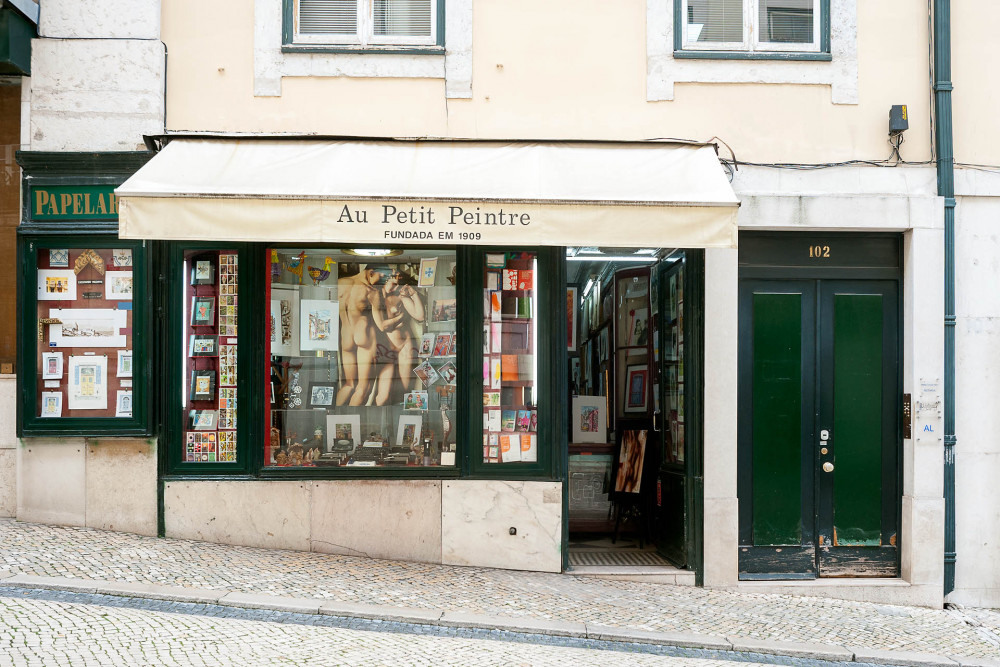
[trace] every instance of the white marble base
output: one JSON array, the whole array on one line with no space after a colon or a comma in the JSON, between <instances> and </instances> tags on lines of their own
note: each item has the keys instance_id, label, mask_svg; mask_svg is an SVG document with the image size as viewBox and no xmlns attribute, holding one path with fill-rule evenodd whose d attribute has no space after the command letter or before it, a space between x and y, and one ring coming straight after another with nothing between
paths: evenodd
<instances>
[{"instance_id":1,"label":"white marble base","mask_svg":"<svg viewBox=\"0 0 1000 667\"><path fill-rule=\"evenodd\" d=\"M93 528L134 533L153 536L157 535L157 461L155 440L88 440L86 456L86 526Z\"/></svg>"},{"instance_id":2,"label":"white marble base","mask_svg":"<svg viewBox=\"0 0 1000 667\"><path fill-rule=\"evenodd\" d=\"M86 478L85 443L82 438L64 439L33 438L25 439L17 450L17 519L31 522L78 526L86 526Z\"/></svg>"}]
</instances>

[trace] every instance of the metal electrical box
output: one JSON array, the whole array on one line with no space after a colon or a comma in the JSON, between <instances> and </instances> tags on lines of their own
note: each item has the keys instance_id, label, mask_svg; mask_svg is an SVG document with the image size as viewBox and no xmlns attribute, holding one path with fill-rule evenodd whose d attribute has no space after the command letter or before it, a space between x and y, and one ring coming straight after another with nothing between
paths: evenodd
<instances>
[{"instance_id":1,"label":"metal electrical box","mask_svg":"<svg viewBox=\"0 0 1000 667\"><path fill-rule=\"evenodd\" d=\"M890 110L889 117L889 134L898 134L908 129L908 124L907 109L906 105L893 105Z\"/></svg>"}]
</instances>

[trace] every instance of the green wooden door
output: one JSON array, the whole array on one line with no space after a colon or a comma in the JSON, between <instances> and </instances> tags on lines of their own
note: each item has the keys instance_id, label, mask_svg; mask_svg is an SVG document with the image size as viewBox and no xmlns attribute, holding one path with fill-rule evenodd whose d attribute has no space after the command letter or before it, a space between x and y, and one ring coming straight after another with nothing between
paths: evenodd
<instances>
[{"instance_id":1,"label":"green wooden door","mask_svg":"<svg viewBox=\"0 0 1000 667\"><path fill-rule=\"evenodd\" d=\"M895 576L899 569L895 535L898 512L898 302L896 281L778 280L742 280L740 288L740 408L739 427L740 571L742 578L809 578L819 576Z\"/></svg>"}]
</instances>

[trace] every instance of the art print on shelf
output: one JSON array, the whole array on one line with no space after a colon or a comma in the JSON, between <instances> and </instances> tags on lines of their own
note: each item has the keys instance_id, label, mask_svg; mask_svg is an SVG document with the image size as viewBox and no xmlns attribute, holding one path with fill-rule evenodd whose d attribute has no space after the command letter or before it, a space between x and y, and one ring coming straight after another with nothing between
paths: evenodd
<instances>
[{"instance_id":1,"label":"art print on shelf","mask_svg":"<svg viewBox=\"0 0 1000 667\"><path fill-rule=\"evenodd\" d=\"M133 271L111 271L106 274L105 279L105 295L108 300L120 301L133 299Z\"/></svg>"},{"instance_id":2,"label":"art print on shelf","mask_svg":"<svg viewBox=\"0 0 1000 667\"><path fill-rule=\"evenodd\" d=\"M450 322L456 320L457 310L457 301L453 298L447 299L435 299L433 302L431 317L431 322Z\"/></svg>"},{"instance_id":3,"label":"art print on shelf","mask_svg":"<svg viewBox=\"0 0 1000 667\"><path fill-rule=\"evenodd\" d=\"M213 357L218 356L218 336L214 335L208 335L192 334L189 339L189 356L194 357Z\"/></svg>"},{"instance_id":4,"label":"art print on shelf","mask_svg":"<svg viewBox=\"0 0 1000 667\"><path fill-rule=\"evenodd\" d=\"M300 335L299 346L301 351L310 351L323 350L336 351L338 347L339 328L336 323L339 317L338 305L336 301L301 299Z\"/></svg>"},{"instance_id":5,"label":"art print on shelf","mask_svg":"<svg viewBox=\"0 0 1000 667\"><path fill-rule=\"evenodd\" d=\"M628 340L628 345L633 346L645 346L648 341L648 308L640 308L631 312Z\"/></svg>"},{"instance_id":6,"label":"art print on shelf","mask_svg":"<svg viewBox=\"0 0 1000 667\"><path fill-rule=\"evenodd\" d=\"M425 387L432 385L440 378L440 375L436 369L432 366L428 360L425 360L412 371L421 381Z\"/></svg>"},{"instance_id":7,"label":"art print on shelf","mask_svg":"<svg viewBox=\"0 0 1000 667\"><path fill-rule=\"evenodd\" d=\"M132 267L133 265L132 249L112 249L112 262L114 267Z\"/></svg>"},{"instance_id":8,"label":"art print on shelf","mask_svg":"<svg viewBox=\"0 0 1000 667\"><path fill-rule=\"evenodd\" d=\"M419 439L421 430L422 420L422 416L401 415L399 418L396 437L396 448L413 449L419 444Z\"/></svg>"},{"instance_id":9,"label":"art print on shelf","mask_svg":"<svg viewBox=\"0 0 1000 667\"><path fill-rule=\"evenodd\" d=\"M345 452L353 452L360 444L361 431L360 426L360 414L339 414L326 416L326 453L332 453L336 451Z\"/></svg>"},{"instance_id":10,"label":"art print on shelf","mask_svg":"<svg viewBox=\"0 0 1000 667\"><path fill-rule=\"evenodd\" d=\"M190 401L198 401L213 400L215 396L215 389L216 375L214 370L191 370L190 395Z\"/></svg>"},{"instance_id":11,"label":"art print on shelf","mask_svg":"<svg viewBox=\"0 0 1000 667\"><path fill-rule=\"evenodd\" d=\"M318 408L332 407L336 393L336 383L332 382L312 382L309 388L309 407Z\"/></svg>"},{"instance_id":12,"label":"art print on shelf","mask_svg":"<svg viewBox=\"0 0 1000 667\"><path fill-rule=\"evenodd\" d=\"M428 408L428 393L425 391L413 391L405 394L404 401L404 410L417 410L426 411Z\"/></svg>"},{"instance_id":13,"label":"art print on shelf","mask_svg":"<svg viewBox=\"0 0 1000 667\"><path fill-rule=\"evenodd\" d=\"M63 394L60 392L42 392L41 401L41 417L45 418L62 417L62 400Z\"/></svg>"},{"instance_id":14,"label":"art print on shelf","mask_svg":"<svg viewBox=\"0 0 1000 667\"><path fill-rule=\"evenodd\" d=\"M575 396L572 400L572 442L577 443L607 443L607 398L603 396Z\"/></svg>"},{"instance_id":15,"label":"art print on shelf","mask_svg":"<svg viewBox=\"0 0 1000 667\"><path fill-rule=\"evenodd\" d=\"M71 270L38 270L38 288L37 301L75 301L77 297L77 285L76 274Z\"/></svg>"},{"instance_id":16,"label":"art print on shelf","mask_svg":"<svg viewBox=\"0 0 1000 667\"><path fill-rule=\"evenodd\" d=\"M436 357L441 356L446 356L450 354L451 343L453 334L449 333L443 333L441 334L437 334L432 355Z\"/></svg>"},{"instance_id":17,"label":"art print on shelf","mask_svg":"<svg viewBox=\"0 0 1000 667\"><path fill-rule=\"evenodd\" d=\"M49 266L53 268L61 268L69 266L69 249L49 249Z\"/></svg>"},{"instance_id":18,"label":"art print on shelf","mask_svg":"<svg viewBox=\"0 0 1000 667\"><path fill-rule=\"evenodd\" d=\"M432 353L435 346L436 334L432 333L424 333L422 336L418 354L421 356L430 356Z\"/></svg>"},{"instance_id":19,"label":"art print on shelf","mask_svg":"<svg viewBox=\"0 0 1000 667\"><path fill-rule=\"evenodd\" d=\"M271 354L277 356L298 356L300 352L299 347L298 327L299 311L299 295L298 290L273 287L271 294Z\"/></svg>"},{"instance_id":20,"label":"art print on shelf","mask_svg":"<svg viewBox=\"0 0 1000 667\"><path fill-rule=\"evenodd\" d=\"M191 264L191 285L212 285L215 281L215 275L214 262L209 259L194 259Z\"/></svg>"},{"instance_id":21,"label":"art print on shelf","mask_svg":"<svg viewBox=\"0 0 1000 667\"><path fill-rule=\"evenodd\" d=\"M107 356L69 356L69 380L68 409L73 410L107 410Z\"/></svg>"},{"instance_id":22,"label":"art print on shelf","mask_svg":"<svg viewBox=\"0 0 1000 667\"><path fill-rule=\"evenodd\" d=\"M64 372L64 360L62 352L42 353L42 379L61 379Z\"/></svg>"},{"instance_id":23,"label":"art print on shelf","mask_svg":"<svg viewBox=\"0 0 1000 667\"><path fill-rule=\"evenodd\" d=\"M420 262L418 284L419 287L434 287L437 267L438 258L433 258L422 258Z\"/></svg>"},{"instance_id":24,"label":"art print on shelf","mask_svg":"<svg viewBox=\"0 0 1000 667\"><path fill-rule=\"evenodd\" d=\"M457 368L452 361L449 361L437 369L443 382L448 385L455 385L457 377Z\"/></svg>"},{"instance_id":25,"label":"art print on shelf","mask_svg":"<svg viewBox=\"0 0 1000 667\"><path fill-rule=\"evenodd\" d=\"M189 430L212 431L216 430L218 421L218 411L214 410L193 410L189 412Z\"/></svg>"},{"instance_id":26,"label":"art print on shelf","mask_svg":"<svg viewBox=\"0 0 1000 667\"><path fill-rule=\"evenodd\" d=\"M127 311L112 309L50 309L49 318L59 320L60 324L49 324L49 347L81 347L86 348L105 347L122 348L126 347L126 336L118 333L120 329L126 327L127 319Z\"/></svg>"},{"instance_id":27,"label":"art print on shelf","mask_svg":"<svg viewBox=\"0 0 1000 667\"><path fill-rule=\"evenodd\" d=\"M116 377L132 377L133 373L133 365L132 367L133 358L132 351L128 350L119 350L117 357Z\"/></svg>"},{"instance_id":28,"label":"art print on shelf","mask_svg":"<svg viewBox=\"0 0 1000 667\"><path fill-rule=\"evenodd\" d=\"M648 367L645 363L636 365L631 365L626 368L626 386L624 412L645 412L647 409L647 401Z\"/></svg>"},{"instance_id":29,"label":"art print on shelf","mask_svg":"<svg viewBox=\"0 0 1000 667\"><path fill-rule=\"evenodd\" d=\"M619 448L618 465L615 484L615 491L622 493L639 493L641 483L648 430L626 430L622 432Z\"/></svg>"},{"instance_id":30,"label":"art print on shelf","mask_svg":"<svg viewBox=\"0 0 1000 667\"><path fill-rule=\"evenodd\" d=\"M191 326L215 326L215 297L206 297L196 296L192 297L191 318Z\"/></svg>"},{"instance_id":31,"label":"art print on shelf","mask_svg":"<svg viewBox=\"0 0 1000 667\"><path fill-rule=\"evenodd\" d=\"M116 408L115 417L132 417L132 391L128 390L118 390L116 398Z\"/></svg>"}]
</instances>

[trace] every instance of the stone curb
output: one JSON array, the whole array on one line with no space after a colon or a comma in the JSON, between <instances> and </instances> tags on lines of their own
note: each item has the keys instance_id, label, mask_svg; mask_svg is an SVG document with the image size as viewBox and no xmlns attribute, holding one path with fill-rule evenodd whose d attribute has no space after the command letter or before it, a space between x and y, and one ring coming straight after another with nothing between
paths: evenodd
<instances>
[{"instance_id":1,"label":"stone curb","mask_svg":"<svg viewBox=\"0 0 1000 667\"><path fill-rule=\"evenodd\" d=\"M751 653L819 660L919 667L1000 667L1000 662L989 658L948 657L937 654L820 644L631 629L552 619L500 616L458 611L443 611L348 602L182 587L130 582L37 576L0 571L0 586L19 588L53 590L191 603L210 604L240 608L377 620L412 624L502 631L626 643L640 643L683 648Z\"/></svg>"}]
</instances>

